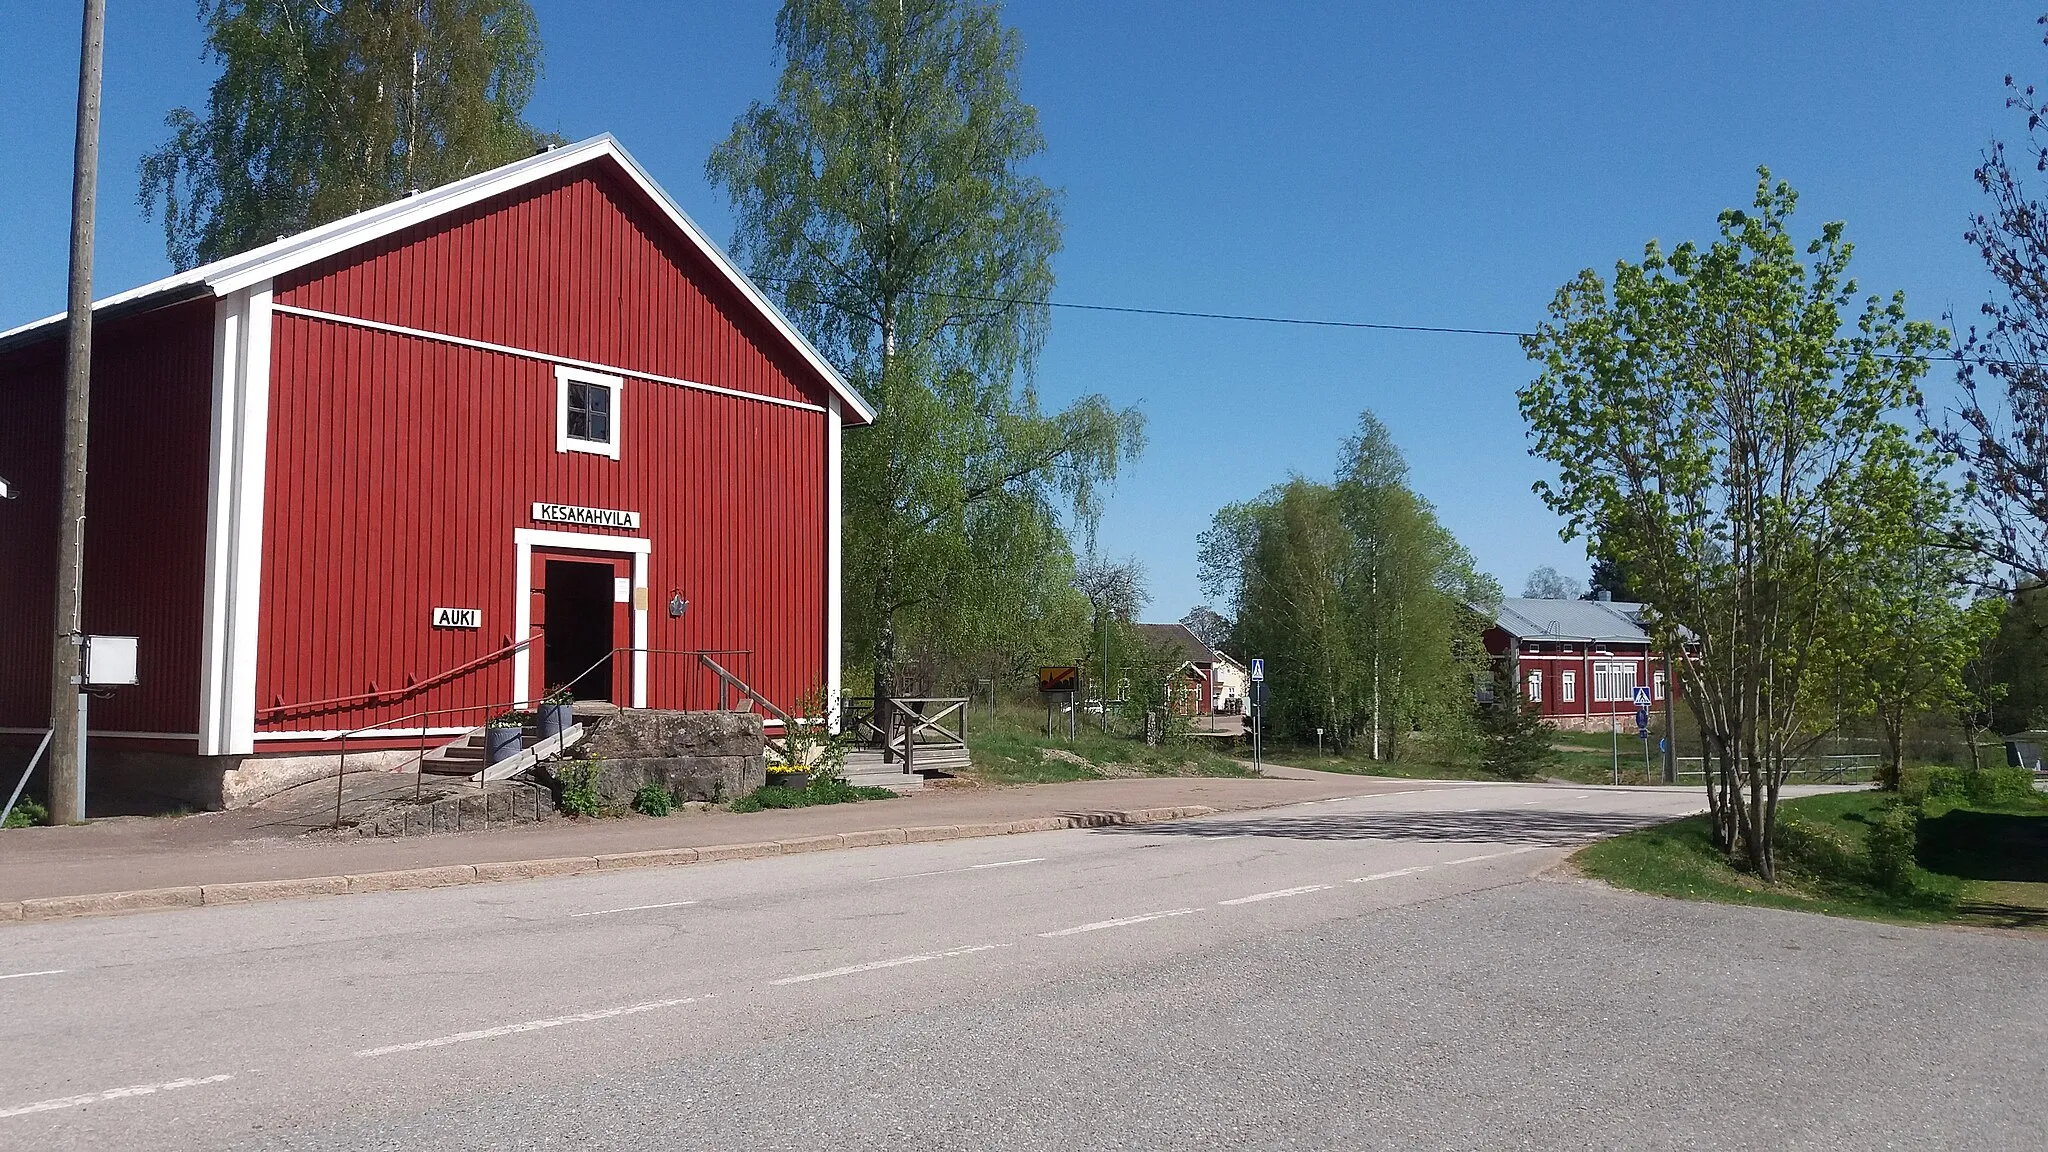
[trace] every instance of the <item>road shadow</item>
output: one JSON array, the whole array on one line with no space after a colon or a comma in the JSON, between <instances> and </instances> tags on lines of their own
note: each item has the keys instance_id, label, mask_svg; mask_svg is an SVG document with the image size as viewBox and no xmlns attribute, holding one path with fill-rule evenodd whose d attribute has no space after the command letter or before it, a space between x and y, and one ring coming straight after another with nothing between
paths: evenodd
<instances>
[{"instance_id":1,"label":"road shadow","mask_svg":"<svg viewBox=\"0 0 2048 1152\"><path fill-rule=\"evenodd\" d=\"M1558 846L1575 845L1659 823L1660 818L1606 813L1505 809L1457 813L1419 812L1334 813L1298 816L1263 816L1123 826L1100 829L1103 833L1178 836L1201 838L1258 837L1334 841L1363 840L1500 843Z\"/></svg>"}]
</instances>

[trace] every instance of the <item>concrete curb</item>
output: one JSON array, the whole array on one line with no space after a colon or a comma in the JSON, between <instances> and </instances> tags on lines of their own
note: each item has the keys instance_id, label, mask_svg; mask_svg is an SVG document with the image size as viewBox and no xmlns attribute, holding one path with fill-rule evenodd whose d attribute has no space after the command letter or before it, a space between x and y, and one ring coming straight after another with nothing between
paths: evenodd
<instances>
[{"instance_id":1,"label":"concrete curb","mask_svg":"<svg viewBox=\"0 0 2048 1152\"><path fill-rule=\"evenodd\" d=\"M1154 823L1217 814L1215 807L1194 805L1113 811L1084 812L1003 822L887 828L759 842L422 868L332 876L184 886L0 902L0 922L40 921L208 906L220 906L352 893L401 891L531 879L637 868L677 866L862 847L910 844L1060 830Z\"/></svg>"}]
</instances>

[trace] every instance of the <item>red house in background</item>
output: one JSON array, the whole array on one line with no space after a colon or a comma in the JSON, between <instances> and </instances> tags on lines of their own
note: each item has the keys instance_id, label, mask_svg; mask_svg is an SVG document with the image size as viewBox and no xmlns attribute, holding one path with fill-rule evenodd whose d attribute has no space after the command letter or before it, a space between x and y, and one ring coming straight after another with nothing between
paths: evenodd
<instances>
[{"instance_id":1,"label":"red house in background","mask_svg":"<svg viewBox=\"0 0 2048 1152\"><path fill-rule=\"evenodd\" d=\"M417 713L533 699L577 677L576 694L641 707L713 707L713 674L692 654L706 651L784 710L816 688L838 698L841 428L873 422L875 412L609 136L562 147L96 303L84 606L86 632L139 637L140 683L92 705L93 775L210 805L242 803L332 769L300 758L332 752L337 734L386 720L398 744L475 727L482 715ZM47 725L64 329L61 315L0 334L0 467L18 496L0 508L0 733L30 739Z\"/></svg>"},{"instance_id":2,"label":"red house in background","mask_svg":"<svg viewBox=\"0 0 2048 1152\"><path fill-rule=\"evenodd\" d=\"M1668 688L1665 665L1640 623L1641 605L1624 602L1504 598L1482 640L1496 663L1506 663L1523 698L1537 704L1545 721L1563 729L1605 730L1617 722L1632 723L1635 689L1641 685L1650 687L1654 711L1662 706Z\"/></svg>"}]
</instances>

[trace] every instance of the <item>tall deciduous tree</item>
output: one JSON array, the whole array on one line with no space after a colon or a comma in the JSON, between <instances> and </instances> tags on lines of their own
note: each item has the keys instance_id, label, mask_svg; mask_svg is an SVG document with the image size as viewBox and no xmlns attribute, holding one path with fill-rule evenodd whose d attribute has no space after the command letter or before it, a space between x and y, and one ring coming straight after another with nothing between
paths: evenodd
<instances>
[{"instance_id":1,"label":"tall deciduous tree","mask_svg":"<svg viewBox=\"0 0 2048 1152\"><path fill-rule=\"evenodd\" d=\"M1570 600L1580 598L1585 590L1575 579L1565 576L1552 566L1544 565L1532 570L1526 581L1523 596L1527 598L1538 599Z\"/></svg>"},{"instance_id":2,"label":"tall deciduous tree","mask_svg":"<svg viewBox=\"0 0 2048 1152\"><path fill-rule=\"evenodd\" d=\"M1991 206L1975 216L1965 238L1978 248L1997 285L1993 297L1980 307L1987 327L1967 332L1959 373L1963 404L1953 418L1937 422L1943 445L1962 460L1969 475L1978 550L2018 575L2020 583L2048 583L2048 205L2029 184L2023 170L2048 171L2048 109L2031 85L2021 87L2007 75L2008 105L2026 115L2025 162L2016 164L2003 143L1995 143L1974 173Z\"/></svg>"},{"instance_id":3,"label":"tall deciduous tree","mask_svg":"<svg viewBox=\"0 0 2048 1152\"><path fill-rule=\"evenodd\" d=\"M850 657L869 666L877 695L893 694L901 655L909 646L945 647L982 627L1020 581L1045 591L1048 573L1013 563L1010 544L1021 534L1062 549L1055 526L1066 516L1089 529L1104 485L1142 444L1142 417L1091 395L1056 413L1042 410L1030 373L1048 322L1044 305L1061 236L1057 193L1025 169L1044 146L1035 111L1017 92L1018 39L993 4L961 0L786 0L775 27L785 66L773 101L752 105L706 163L709 179L727 189L736 213L734 248L756 276L774 287L797 324L880 409L878 424L848 439L844 455L846 608Z\"/></svg>"},{"instance_id":4,"label":"tall deciduous tree","mask_svg":"<svg viewBox=\"0 0 2048 1152\"><path fill-rule=\"evenodd\" d=\"M1593 534L1647 602L1647 626L1662 651L1691 650L1677 665L1687 700L1710 744L1709 800L1723 844L1765 880L1775 877L1770 841L1788 760L1831 712L1836 655L1849 645L1836 587L1874 554L1906 555L1913 538L1890 535L1903 517L1871 506L1895 494L1872 480L1874 465L1908 461L1926 479L1933 463L1892 415L1916 403L1928 351L1946 338L1934 325L1907 319L1903 295L1859 301L1842 224L1829 223L1805 246L1789 233L1794 191L1761 170L1753 210L1721 213L1718 239L1706 247L1685 242L1668 254L1653 240L1640 264L1618 263L1611 286L1589 268L1557 292L1546 323L1523 343L1542 371L1519 395L1539 455L1558 466L1559 479L1537 485L1538 494L1566 519L1565 535Z\"/></svg>"},{"instance_id":5,"label":"tall deciduous tree","mask_svg":"<svg viewBox=\"0 0 2048 1152\"><path fill-rule=\"evenodd\" d=\"M1345 447L1335 483L1295 478L1256 499L1220 509L1200 541L1199 564L1205 592L1224 604L1234 621L1231 640L1240 655L1267 659L1270 724L1279 734L1309 740L1317 727L1343 745L1366 736L1378 752L1380 739L1419 727L1438 730L1467 719L1478 650L1477 631L1463 605L1470 600L1498 600L1498 590L1475 572L1469 556L1437 521L1433 509L1407 486L1407 464L1378 420L1367 412Z\"/></svg>"},{"instance_id":6,"label":"tall deciduous tree","mask_svg":"<svg viewBox=\"0 0 2048 1152\"><path fill-rule=\"evenodd\" d=\"M1885 756L1879 771L1880 785L1895 791L1900 785L1906 728L1917 716L1932 713L1969 717L1980 704L1966 675L1997 629L2006 603L2001 598L1966 599L1966 590L1978 567L1948 532L1955 519L1954 492L1934 479L1924 454L1909 452L1875 457L1864 470L1860 512L1867 520L1845 549L1845 571L1837 584L1844 616L1832 648L1841 657L1838 675L1849 709L1873 714L1885 739Z\"/></svg>"},{"instance_id":7,"label":"tall deciduous tree","mask_svg":"<svg viewBox=\"0 0 2048 1152\"><path fill-rule=\"evenodd\" d=\"M166 117L172 138L140 161L140 203L148 214L162 213L168 255L182 270L518 159L557 137L536 131L521 118L541 70L542 50L536 19L524 0L199 0L207 55L222 65L203 114L181 106Z\"/></svg>"}]
</instances>

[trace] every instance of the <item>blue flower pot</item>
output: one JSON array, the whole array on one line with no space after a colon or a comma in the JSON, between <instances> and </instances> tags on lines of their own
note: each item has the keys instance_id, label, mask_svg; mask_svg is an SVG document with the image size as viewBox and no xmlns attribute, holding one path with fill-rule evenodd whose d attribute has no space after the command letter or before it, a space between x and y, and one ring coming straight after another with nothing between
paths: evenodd
<instances>
[{"instance_id":1,"label":"blue flower pot","mask_svg":"<svg viewBox=\"0 0 2048 1152\"><path fill-rule=\"evenodd\" d=\"M539 711L539 730L541 738L545 739L560 735L575 724L573 704L543 704Z\"/></svg>"},{"instance_id":2,"label":"blue flower pot","mask_svg":"<svg viewBox=\"0 0 2048 1152\"><path fill-rule=\"evenodd\" d=\"M524 729L516 727L486 728L486 762L490 765L495 765L514 757L522 750Z\"/></svg>"}]
</instances>

